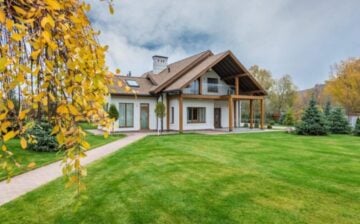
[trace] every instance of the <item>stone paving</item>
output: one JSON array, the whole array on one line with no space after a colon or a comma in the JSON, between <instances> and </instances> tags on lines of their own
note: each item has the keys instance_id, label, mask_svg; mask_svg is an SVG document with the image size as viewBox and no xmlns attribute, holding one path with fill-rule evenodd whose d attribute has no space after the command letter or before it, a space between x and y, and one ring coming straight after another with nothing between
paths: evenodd
<instances>
[{"instance_id":1,"label":"stone paving","mask_svg":"<svg viewBox=\"0 0 360 224\"><path fill-rule=\"evenodd\" d=\"M12 178L10 184L5 181L0 182L0 206L10 201L15 199L20 196L25 194L61 176L62 176L61 167L61 163L60 161L36 169L14 177ZM121 139L91 150L87 152L87 157L81 160L81 164L85 165L104 157L122 148L143 138L149 134L147 133L133 132L135 133L130 133L125 137Z\"/></svg>"}]
</instances>

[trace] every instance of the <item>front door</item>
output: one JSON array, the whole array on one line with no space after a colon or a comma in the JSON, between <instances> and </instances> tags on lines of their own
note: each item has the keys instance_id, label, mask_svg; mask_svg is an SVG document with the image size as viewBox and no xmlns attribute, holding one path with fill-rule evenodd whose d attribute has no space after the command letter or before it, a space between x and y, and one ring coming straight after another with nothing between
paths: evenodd
<instances>
[{"instance_id":1,"label":"front door","mask_svg":"<svg viewBox=\"0 0 360 224\"><path fill-rule=\"evenodd\" d=\"M214 127L217 128L221 128L221 108L214 108Z\"/></svg>"},{"instance_id":2,"label":"front door","mask_svg":"<svg viewBox=\"0 0 360 224\"><path fill-rule=\"evenodd\" d=\"M149 128L149 104L147 103L141 103L140 106L140 129L143 130L148 130Z\"/></svg>"}]
</instances>

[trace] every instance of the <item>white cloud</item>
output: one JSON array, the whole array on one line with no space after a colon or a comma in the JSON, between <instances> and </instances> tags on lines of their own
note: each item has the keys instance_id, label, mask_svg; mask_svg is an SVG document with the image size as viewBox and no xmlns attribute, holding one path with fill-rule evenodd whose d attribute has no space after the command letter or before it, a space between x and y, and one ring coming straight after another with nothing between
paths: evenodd
<instances>
[{"instance_id":1,"label":"white cloud","mask_svg":"<svg viewBox=\"0 0 360 224\"><path fill-rule=\"evenodd\" d=\"M154 0L133 0L115 1L115 15L109 15L106 3L101 3L97 0L91 0L92 8L90 16L96 28L101 29L100 42L109 45L108 63L112 69L119 67L125 73L130 70L135 74L139 75L151 69L152 64L151 56L155 54L170 56L170 61L174 61L198 52L209 49L218 52L231 49L246 66L257 64L271 70L276 77L287 73L292 75L297 84L302 88L308 87L327 79L330 65L346 57L357 55L360 44L360 30L357 23L360 19L357 10L360 6L360 2L356 0L340 1L333 0L315 1L299 1L277 0L270 1L208 0L188 0L176 1Z\"/></svg>"}]
</instances>

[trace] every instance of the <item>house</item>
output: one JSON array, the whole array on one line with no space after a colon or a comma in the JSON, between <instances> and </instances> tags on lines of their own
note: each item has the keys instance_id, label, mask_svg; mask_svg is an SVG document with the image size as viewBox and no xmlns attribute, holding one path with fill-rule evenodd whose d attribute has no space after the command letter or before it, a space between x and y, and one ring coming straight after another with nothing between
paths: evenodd
<instances>
[{"instance_id":1,"label":"house","mask_svg":"<svg viewBox=\"0 0 360 224\"><path fill-rule=\"evenodd\" d=\"M234 55L231 51L215 54L208 50L168 65L168 58L163 56L153 56L153 70L138 77L129 76L115 76L115 83L121 81L134 90L130 92L116 85L110 87L109 103L117 106L121 117L116 121L115 131L157 130L160 126L154 111L158 101L162 101L166 107L166 116L163 120L164 130L174 130L178 131L191 130L205 130L221 128L230 131L240 126L241 118L240 102L245 100L250 102L250 127L254 128L254 104L259 105L260 117L260 127L264 129L264 99L266 92Z\"/></svg>"}]
</instances>

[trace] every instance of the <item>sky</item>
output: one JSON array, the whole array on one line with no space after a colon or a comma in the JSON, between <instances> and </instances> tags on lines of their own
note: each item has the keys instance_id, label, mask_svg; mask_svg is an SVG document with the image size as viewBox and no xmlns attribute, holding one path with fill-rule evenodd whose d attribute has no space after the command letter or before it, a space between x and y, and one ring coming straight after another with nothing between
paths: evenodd
<instances>
[{"instance_id":1,"label":"sky","mask_svg":"<svg viewBox=\"0 0 360 224\"><path fill-rule=\"evenodd\" d=\"M110 15L107 4L98 0L89 0L92 6L89 16L94 27L102 32L99 38L102 45L109 45L107 60L108 66L113 71L119 67L124 75L130 71L132 75L138 76L152 69L152 55L159 55L168 56L170 63L209 49L216 54L230 49L247 68L255 64L270 71L275 78L288 74L292 76L294 83L301 89L311 88L316 84L322 83L329 78L332 65L350 57L360 57L360 0L259 0L114 0L115 13Z\"/></svg>"}]
</instances>

